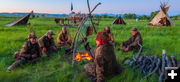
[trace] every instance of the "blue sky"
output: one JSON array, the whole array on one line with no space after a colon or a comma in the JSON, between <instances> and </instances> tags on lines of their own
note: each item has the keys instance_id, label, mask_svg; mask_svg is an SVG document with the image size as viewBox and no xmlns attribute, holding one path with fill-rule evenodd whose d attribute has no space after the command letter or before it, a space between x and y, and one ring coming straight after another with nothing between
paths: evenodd
<instances>
[{"instance_id":1,"label":"blue sky","mask_svg":"<svg viewBox=\"0 0 180 82\"><path fill-rule=\"evenodd\" d=\"M74 7L74 11L77 12L81 11L82 13L86 13L88 12L87 7L86 0L0 0L0 13L5 12L11 12L9 13L16 12L28 12L32 10L34 10L34 12L41 13L59 14L68 13L66 14L70 13L70 5L72 1ZM142 15L144 14L148 15L149 14L153 11L159 10L160 8L160 1L168 1L166 0L89 0L92 8L95 4L99 2L103 3L96 9L94 13L108 13L119 14L130 13L134 13ZM169 0L170 9L168 13L170 15L175 15L180 14L180 0Z\"/></svg>"}]
</instances>

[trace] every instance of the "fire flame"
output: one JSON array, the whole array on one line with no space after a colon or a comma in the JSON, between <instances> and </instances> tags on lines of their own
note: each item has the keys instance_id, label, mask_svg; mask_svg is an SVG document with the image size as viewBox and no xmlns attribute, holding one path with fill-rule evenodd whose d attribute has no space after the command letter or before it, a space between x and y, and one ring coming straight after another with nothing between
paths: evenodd
<instances>
[{"instance_id":1,"label":"fire flame","mask_svg":"<svg viewBox=\"0 0 180 82\"><path fill-rule=\"evenodd\" d=\"M77 61L81 61L79 60L85 59L91 61L92 59L92 57L87 53L89 52L83 53L82 54L78 52L75 57L76 62Z\"/></svg>"}]
</instances>

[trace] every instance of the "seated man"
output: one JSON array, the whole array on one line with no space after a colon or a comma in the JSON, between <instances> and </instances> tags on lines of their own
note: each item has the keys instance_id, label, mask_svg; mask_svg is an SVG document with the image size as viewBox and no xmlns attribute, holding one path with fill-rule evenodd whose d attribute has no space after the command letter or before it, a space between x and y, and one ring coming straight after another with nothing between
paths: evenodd
<instances>
[{"instance_id":1,"label":"seated man","mask_svg":"<svg viewBox=\"0 0 180 82\"><path fill-rule=\"evenodd\" d=\"M57 46L59 46L61 47L71 45L71 37L69 33L67 31L65 27L63 27L62 30L58 35L57 40L57 44L56 42Z\"/></svg>"},{"instance_id":2,"label":"seated man","mask_svg":"<svg viewBox=\"0 0 180 82\"><path fill-rule=\"evenodd\" d=\"M107 26L104 31L107 32L108 35L110 40L109 42L112 44L114 45L112 46L115 46L114 41L113 35L110 30L110 27Z\"/></svg>"},{"instance_id":3,"label":"seated man","mask_svg":"<svg viewBox=\"0 0 180 82\"><path fill-rule=\"evenodd\" d=\"M56 51L56 48L53 37L51 36L54 35L53 31L51 30L50 29L47 33L38 40L39 45L42 51L42 55L47 57L48 58L49 58L49 54L54 51Z\"/></svg>"},{"instance_id":4,"label":"seated man","mask_svg":"<svg viewBox=\"0 0 180 82\"><path fill-rule=\"evenodd\" d=\"M94 58L93 67L91 64L87 64L84 66L85 70L88 74L89 76L93 76L98 80L95 82L104 82L104 76L110 75L114 75L118 74L122 71L121 67L118 63L116 59L116 58L113 46L110 44L109 43L110 39L109 41L108 35L107 33L103 31L104 32L98 32L96 35L96 40L97 48L95 50Z\"/></svg>"},{"instance_id":5,"label":"seated man","mask_svg":"<svg viewBox=\"0 0 180 82\"><path fill-rule=\"evenodd\" d=\"M121 47L123 48L123 51L128 51L135 50L136 51L140 49L140 46L138 45L138 41L141 46L143 42L141 37L140 33L139 33L137 28L132 28L132 37L131 37L126 41L121 43Z\"/></svg>"},{"instance_id":6,"label":"seated man","mask_svg":"<svg viewBox=\"0 0 180 82\"><path fill-rule=\"evenodd\" d=\"M7 68L7 72L9 72L20 64L25 63L33 63L37 61L39 61L40 53L39 46L37 42L36 43L36 38L37 38L35 34L33 33L32 33L28 35L28 41L24 43L24 44L20 50L15 53L15 55L16 61L11 65Z\"/></svg>"}]
</instances>

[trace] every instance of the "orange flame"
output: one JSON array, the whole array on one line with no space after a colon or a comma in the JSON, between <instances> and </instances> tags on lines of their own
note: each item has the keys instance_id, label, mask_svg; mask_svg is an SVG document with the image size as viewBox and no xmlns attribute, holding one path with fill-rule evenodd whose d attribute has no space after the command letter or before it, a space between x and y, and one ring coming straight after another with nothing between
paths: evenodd
<instances>
[{"instance_id":1,"label":"orange flame","mask_svg":"<svg viewBox=\"0 0 180 82\"><path fill-rule=\"evenodd\" d=\"M81 61L79 60L85 59L91 61L92 59L92 57L87 53L89 52L83 53L82 54L78 52L75 57L76 62L77 61Z\"/></svg>"}]
</instances>

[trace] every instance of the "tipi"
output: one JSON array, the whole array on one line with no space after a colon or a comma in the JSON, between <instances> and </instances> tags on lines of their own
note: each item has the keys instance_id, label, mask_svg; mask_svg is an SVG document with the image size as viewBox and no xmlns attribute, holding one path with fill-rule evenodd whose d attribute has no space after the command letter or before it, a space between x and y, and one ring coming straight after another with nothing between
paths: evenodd
<instances>
[{"instance_id":1,"label":"tipi","mask_svg":"<svg viewBox=\"0 0 180 82\"><path fill-rule=\"evenodd\" d=\"M161 2L160 8L161 6L161 11L154 17L148 25L157 26L173 26L174 25L172 21L168 16L167 13L170 7L168 7L170 6L166 7L167 4L166 3L162 4Z\"/></svg>"},{"instance_id":2,"label":"tipi","mask_svg":"<svg viewBox=\"0 0 180 82\"><path fill-rule=\"evenodd\" d=\"M33 15L33 11L30 11L32 12L23 17L19 19L13 21L5 25L5 26L10 27L16 25L26 25L31 15Z\"/></svg>"},{"instance_id":3,"label":"tipi","mask_svg":"<svg viewBox=\"0 0 180 82\"><path fill-rule=\"evenodd\" d=\"M111 24L122 24L126 25L125 21L120 17L122 16L120 16L114 20Z\"/></svg>"}]
</instances>

